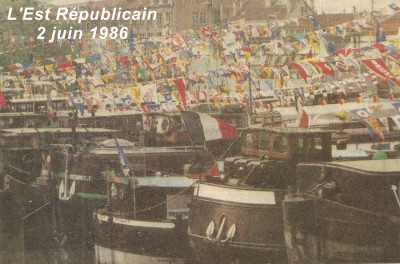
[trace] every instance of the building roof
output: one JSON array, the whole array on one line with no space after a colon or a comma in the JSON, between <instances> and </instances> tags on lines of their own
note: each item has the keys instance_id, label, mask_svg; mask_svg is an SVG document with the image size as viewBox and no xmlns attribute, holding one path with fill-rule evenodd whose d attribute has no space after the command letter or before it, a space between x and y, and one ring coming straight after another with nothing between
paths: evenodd
<instances>
[{"instance_id":1,"label":"building roof","mask_svg":"<svg viewBox=\"0 0 400 264\"><path fill-rule=\"evenodd\" d=\"M261 130L270 131L282 134L287 134L285 135L292 134L310 134L308 135L315 134L332 134L333 131L324 129L313 128L311 129L308 128L292 127L273 128L269 127L263 127L259 125L252 125L249 130Z\"/></svg>"},{"instance_id":2,"label":"building roof","mask_svg":"<svg viewBox=\"0 0 400 264\"><path fill-rule=\"evenodd\" d=\"M399 29L400 25L400 12L398 12L383 21L381 24L381 26L386 33L390 32L394 33L393 32L397 33Z\"/></svg>"},{"instance_id":3,"label":"building roof","mask_svg":"<svg viewBox=\"0 0 400 264\"><path fill-rule=\"evenodd\" d=\"M267 20L269 16L275 16L278 18L286 18L287 12L287 6L282 4L276 3L278 4L272 4L272 6L268 7L265 6L265 0L253 0L251 1L247 1L239 11L237 16L233 17L232 20L242 19L251 20Z\"/></svg>"},{"instance_id":4,"label":"building roof","mask_svg":"<svg viewBox=\"0 0 400 264\"><path fill-rule=\"evenodd\" d=\"M321 14L316 16L320 23L322 29L334 26L345 23L350 21L354 18L352 13L345 13L341 14ZM313 29L313 24L312 20L308 19L304 17L304 18L299 19L299 25L297 26L296 24L292 23L284 27L287 29L303 28L308 29Z\"/></svg>"},{"instance_id":5,"label":"building roof","mask_svg":"<svg viewBox=\"0 0 400 264\"><path fill-rule=\"evenodd\" d=\"M141 0L143 1L135 0L130 1L124 0L100 0L102 1L94 2L91 4L93 5L92 7L96 9L107 8L118 7L122 7L125 9L135 9L143 4L145 1L147 5L149 2L148 0Z\"/></svg>"},{"instance_id":6,"label":"building roof","mask_svg":"<svg viewBox=\"0 0 400 264\"><path fill-rule=\"evenodd\" d=\"M94 2L92 3L94 8L98 8L99 9L105 7L105 8L120 7L127 10L133 10L140 9L144 7L152 8L153 9L156 7L171 6L173 2L169 3L167 2L169 1L161 0L155 1L153 2L149 0L99 0L98 2Z\"/></svg>"}]
</instances>

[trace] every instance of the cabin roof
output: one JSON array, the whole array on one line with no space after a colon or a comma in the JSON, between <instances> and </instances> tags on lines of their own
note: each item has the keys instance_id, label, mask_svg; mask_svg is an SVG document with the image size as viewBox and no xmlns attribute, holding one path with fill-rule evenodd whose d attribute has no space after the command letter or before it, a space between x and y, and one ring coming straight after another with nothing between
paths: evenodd
<instances>
[{"instance_id":1,"label":"cabin roof","mask_svg":"<svg viewBox=\"0 0 400 264\"><path fill-rule=\"evenodd\" d=\"M7 129L2 129L1 128L0 133L7 133L16 135L20 135L24 134L25 135L41 133L72 133L71 129L69 128L36 128L38 129L32 128L9 128ZM117 132L119 131L109 129L97 128L77 128L76 131L78 133L108 133Z\"/></svg>"},{"instance_id":2,"label":"cabin roof","mask_svg":"<svg viewBox=\"0 0 400 264\"><path fill-rule=\"evenodd\" d=\"M138 177L134 178L138 181L139 186L162 187L177 188L188 187L192 185L196 180L197 179L190 179L186 177L180 176L170 176L166 177L162 176L157 176L159 177Z\"/></svg>"},{"instance_id":3,"label":"cabin roof","mask_svg":"<svg viewBox=\"0 0 400 264\"><path fill-rule=\"evenodd\" d=\"M31 112L9 112L7 113L1 113L0 118L18 117L24 118L27 117L40 117L45 115L43 114L42 114Z\"/></svg>"},{"instance_id":4,"label":"cabin roof","mask_svg":"<svg viewBox=\"0 0 400 264\"><path fill-rule=\"evenodd\" d=\"M257 130L257 129L270 131L278 133L287 134L332 134L333 131L329 130L315 129L304 128L294 127L272 128L267 128L254 125L254 126L251 127L252 129Z\"/></svg>"},{"instance_id":5,"label":"cabin roof","mask_svg":"<svg viewBox=\"0 0 400 264\"><path fill-rule=\"evenodd\" d=\"M400 173L400 159L384 159L382 160L362 160L352 161L334 162L326 163L339 167L352 169L365 172L374 173Z\"/></svg>"}]
</instances>

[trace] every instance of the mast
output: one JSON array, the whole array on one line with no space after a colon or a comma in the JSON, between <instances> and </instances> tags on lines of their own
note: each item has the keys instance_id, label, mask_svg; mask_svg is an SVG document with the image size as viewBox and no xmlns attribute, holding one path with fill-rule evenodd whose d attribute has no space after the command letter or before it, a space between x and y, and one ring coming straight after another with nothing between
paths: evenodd
<instances>
[{"instance_id":1,"label":"mast","mask_svg":"<svg viewBox=\"0 0 400 264\"><path fill-rule=\"evenodd\" d=\"M371 0L371 20L372 22L376 22L376 20L374 14L374 0Z\"/></svg>"},{"instance_id":2,"label":"mast","mask_svg":"<svg viewBox=\"0 0 400 264\"><path fill-rule=\"evenodd\" d=\"M252 91L251 86L252 88L251 69L250 71L251 63L251 56L248 61L249 75L248 81L249 91L249 97L248 114L248 125L251 125L251 119L253 111L252 104Z\"/></svg>"},{"instance_id":3,"label":"mast","mask_svg":"<svg viewBox=\"0 0 400 264\"><path fill-rule=\"evenodd\" d=\"M136 191L136 181L134 176L133 174L132 181L132 185L131 183L133 190L133 217L135 221L136 219L137 208Z\"/></svg>"}]
</instances>

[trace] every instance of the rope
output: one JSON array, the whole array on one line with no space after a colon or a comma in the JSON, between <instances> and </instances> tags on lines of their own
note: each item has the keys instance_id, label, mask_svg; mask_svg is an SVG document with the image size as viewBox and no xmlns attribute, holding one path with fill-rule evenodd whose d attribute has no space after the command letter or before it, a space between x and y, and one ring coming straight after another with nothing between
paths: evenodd
<instances>
[{"instance_id":1,"label":"rope","mask_svg":"<svg viewBox=\"0 0 400 264\"><path fill-rule=\"evenodd\" d=\"M120 211L115 214L123 215L127 215L135 213L140 213L152 210L161 206L176 198L191 188L197 183L195 181L194 183L187 187L182 190L176 194L172 196L168 199L153 206L137 211Z\"/></svg>"},{"instance_id":2,"label":"rope","mask_svg":"<svg viewBox=\"0 0 400 264\"><path fill-rule=\"evenodd\" d=\"M362 222L358 222L345 220L332 218L326 217L319 217L320 220L322 220L336 222L340 223L355 224L361 225L376 226L380 226L380 224L376 223Z\"/></svg>"},{"instance_id":3,"label":"rope","mask_svg":"<svg viewBox=\"0 0 400 264\"><path fill-rule=\"evenodd\" d=\"M281 134L280 133L279 131L271 141L269 145L268 145L266 149L259 158L258 161L261 161L265 154L267 153L277 137L279 137L277 136ZM255 168L256 166L256 164L254 164L251 169L243 180L242 183L244 183L248 178Z\"/></svg>"},{"instance_id":4,"label":"rope","mask_svg":"<svg viewBox=\"0 0 400 264\"><path fill-rule=\"evenodd\" d=\"M25 171L15 167L9 164L8 166L13 169L20 172L25 174L28 175L32 175L32 173L28 172Z\"/></svg>"},{"instance_id":5,"label":"rope","mask_svg":"<svg viewBox=\"0 0 400 264\"><path fill-rule=\"evenodd\" d=\"M28 214L22 218L23 220L38 212L39 211L50 204L50 202L47 202L47 203L43 205L34 211Z\"/></svg>"},{"instance_id":6,"label":"rope","mask_svg":"<svg viewBox=\"0 0 400 264\"><path fill-rule=\"evenodd\" d=\"M28 185L28 184L11 176L10 175L6 175L6 178L8 178L17 182L23 185Z\"/></svg>"},{"instance_id":7,"label":"rope","mask_svg":"<svg viewBox=\"0 0 400 264\"><path fill-rule=\"evenodd\" d=\"M224 156L231 148L236 142L240 137L241 139L241 135L237 137L234 140L226 149L216 160L211 167L212 168L217 165L219 160L221 160Z\"/></svg>"}]
</instances>

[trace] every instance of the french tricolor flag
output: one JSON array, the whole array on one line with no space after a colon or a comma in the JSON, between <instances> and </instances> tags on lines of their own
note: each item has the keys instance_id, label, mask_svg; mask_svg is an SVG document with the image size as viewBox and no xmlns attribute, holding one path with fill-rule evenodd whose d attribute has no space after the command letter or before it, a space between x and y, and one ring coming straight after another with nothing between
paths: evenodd
<instances>
[{"instance_id":1,"label":"french tricolor flag","mask_svg":"<svg viewBox=\"0 0 400 264\"><path fill-rule=\"evenodd\" d=\"M215 140L220 139L230 139L238 136L238 132L236 127L220 119L211 117L210 115L202 113L198 113L186 111L182 111L181 114L187 131L192 140L196 144L201 144L207 141Z\"/></svg>"}]
</instances>

